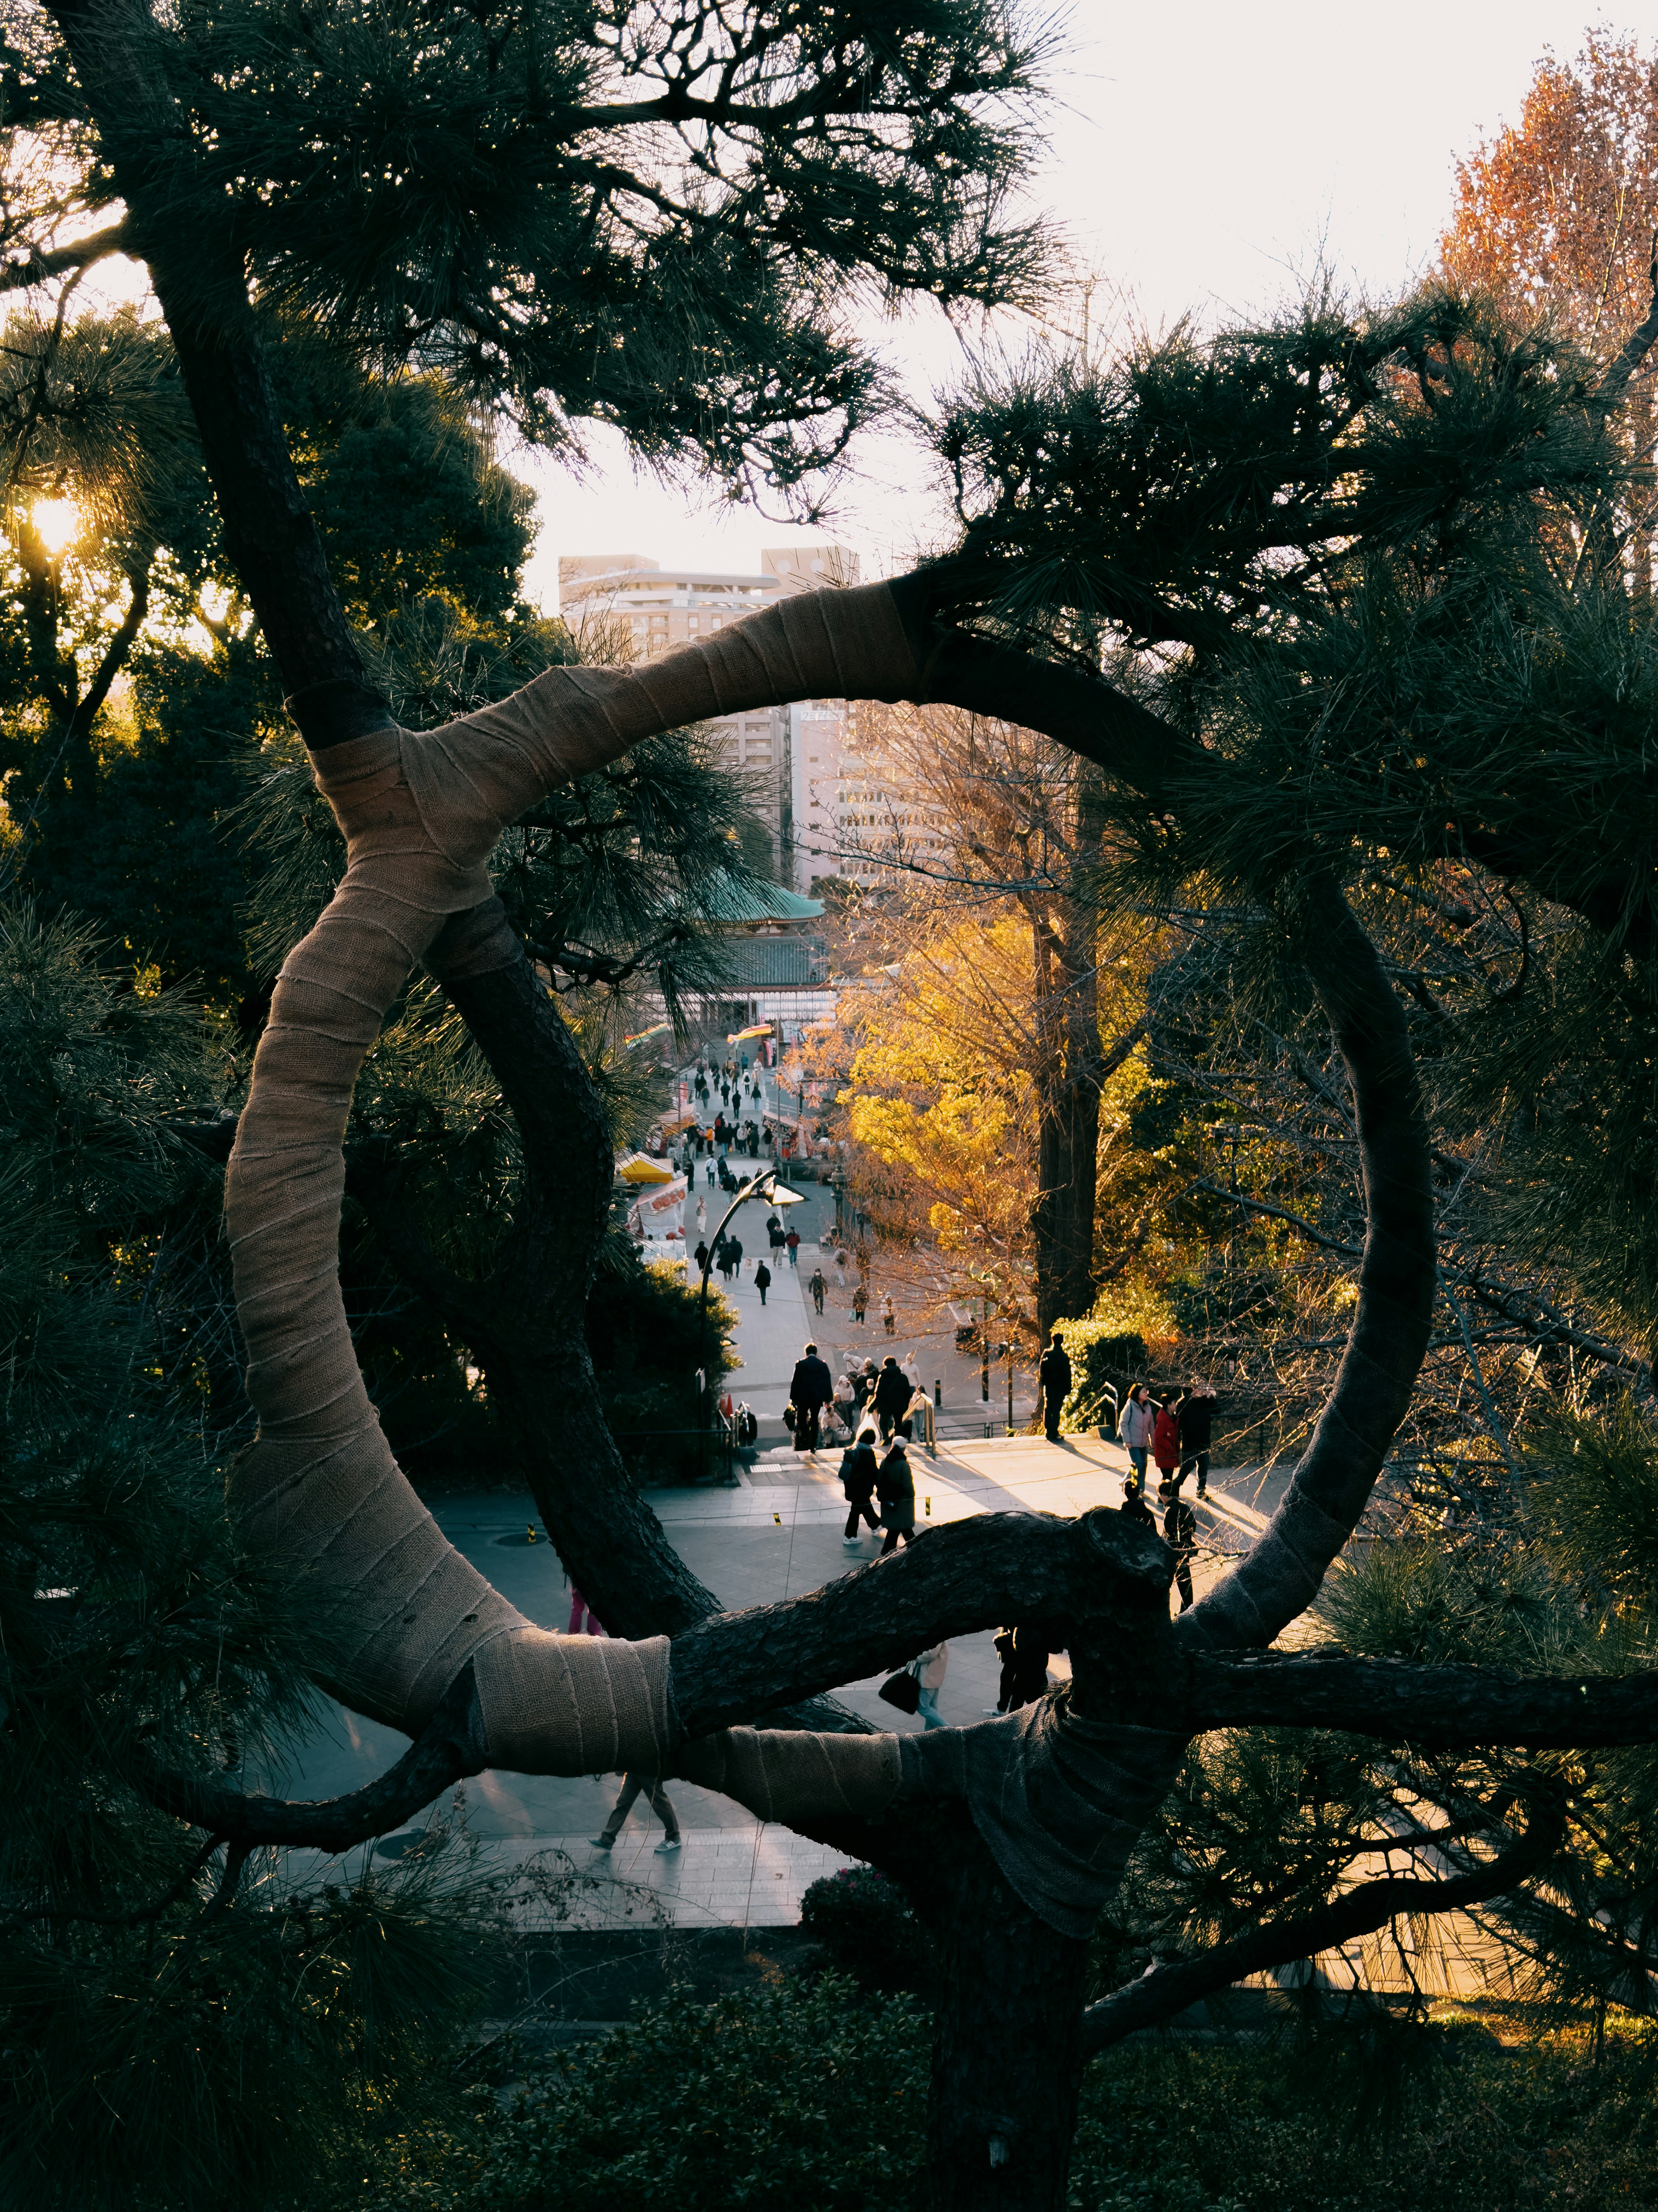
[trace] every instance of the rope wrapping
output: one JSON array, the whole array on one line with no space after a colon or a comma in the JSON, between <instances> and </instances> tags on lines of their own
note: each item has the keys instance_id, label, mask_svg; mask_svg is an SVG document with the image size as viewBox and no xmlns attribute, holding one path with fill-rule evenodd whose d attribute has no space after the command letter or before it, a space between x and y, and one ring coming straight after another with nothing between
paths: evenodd
<instances>
[{"instance_id":1,"label":"rope wrapping","mask_svg":"<svg viewBox=\"0 0 1658 2212\"><path fill-rule=\"evenodd\" d=\"M424 962L441 981L505 968L519 951L484 866L502 830L560 782L597 769L654 732L740 709L823 695L898 700L920 688L907 635L885 586L788 599L645 668L554 668L505 701L428 732L379 726L372 698L353 699L355 733L313 758L347 844L347 870L327 909L282 965L226 1177L225 1209L258 1436L231 1474L230 1499L252 1547L285 1559L309 1576L342 1655L327 1685L354 1711L416 1735L462 1667L473 1662L489 1761L523 1772L665 1771L679 1740L669 1687L667 1639L628 1642L554 1635L533 1626L448 1543L398 1467L366 1392L337 1279L344 1138L357 1072L411 969ZM835 1812L896 1788L896 1753L871 1759L865 1738L824 1737L802 1766L798 1740L767 1733L764 1750L725 1753L741 1786L806 1808L814 1789Z\"/></svg>"}]
</instances>

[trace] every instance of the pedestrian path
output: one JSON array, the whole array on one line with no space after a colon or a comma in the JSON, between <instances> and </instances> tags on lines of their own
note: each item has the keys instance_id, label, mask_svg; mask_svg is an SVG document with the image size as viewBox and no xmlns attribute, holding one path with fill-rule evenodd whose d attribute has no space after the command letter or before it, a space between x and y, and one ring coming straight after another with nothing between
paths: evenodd
<instances>
[{"instance_id":1,"label":"pedestrian path","mask_svg":"<svg viewBox=\"0 0 1658 2212\"><path fill-rule=\"evenodd\" d=\"M798 1923L803 1894L811 1883L856 1863L850 1858L772 1822L720 1828L685 1827L678 1852L659 1853L664 1831L653 1820L637 1824L630 1818L610 1851L598 1850L585 1835L548 1836L499 1845L491 1856L501 1876L508 1877L535 1863L541 1879L523 1887L511 1902L515 1918L525 1933L554 1925L567 1930L657 1926L745 1929Z\"/></svg>"}]
</instances>

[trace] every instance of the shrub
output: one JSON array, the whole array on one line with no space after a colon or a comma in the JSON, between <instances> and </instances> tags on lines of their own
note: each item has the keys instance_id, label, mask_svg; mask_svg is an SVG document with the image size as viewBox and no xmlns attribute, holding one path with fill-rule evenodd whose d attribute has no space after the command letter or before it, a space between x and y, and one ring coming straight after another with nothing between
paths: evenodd
<instances>
[{"instance_id":1,"label":"shrub","mask_svg":"<svg viewBox=\"0 0 1658 2212\"><path fill-rule=\"evenodd\" d=\"M1115 1333L1109 1323L1081 1318L1059 1323L1061 1338L1072 1366L1072 1389L1062 1410L1062 1423L1068 1431L1103 1425L1114 1428L1114 1416L1105 1389L1108 1384L1115 1391L1119 1406L1133 1382L1147 1378L1147 1346L1139 1334Z\"/></svg>"},{"instance_id":2,"label":"shrub","mask_svg":"<svg viewBox=\"0 0 1658 2212\"><path fill-rule=\"evenodd\" d=\"M816 1941L829 1966L851 1977L863 1990L892 1994L926 1990L930 1982L931 1948L927 1935L901 1887L871 1867L855 1866L809 1885L802 1898L801 1926Z\"/></svg>"},{"instance_id":3,"label":"shrub","mask_svg":"<svg viewBox=\"0 0 1658 2212\"><path fill-rule=\"evenodd\" d=\"M657 2212L665 2203L681 2212L917 2212L926 2199L923 2160L929 2024L924 2014L893 2002L860 1998L845 1978L795 1976L704 2006L678 1997L532 2074L505 2112L482 2089L470 2126L400 2138L360 2189L369 2160L346 2171L350 2185L325 2212ZM1651 2027L1625 2021L1592 2064L1588 2034L1559 2035L1533 2047L1504 2049L1464 2020L1429 2029L1442 2059L1438 2096L1412 2095L1387 2133L1355 2136L1353 2101L1286 2038L1206 2048L1153 2036L1110 2051L1086 2069L1069 2194L1070 2212L1520 2212L1533 2206L1658 2208Z\"/></svg>"},{"instance_id":4,"label":"shrub","mask_svg":"<svg viewBox=\"0 0 1658 2212\"><path fill-rule=\"evenodd\" d=\"M476 2129L432 2145L406 2141L379 2191L345 2201L384 2212L920 2212L927 2081L926 2021L899 2003L861 1998L850 1981L828 1976L783 1980L703 2005L677 1995L604 2039L556 2057L519 2091L504 2113L483 2090Z\"/></svg>"}]
</instances>

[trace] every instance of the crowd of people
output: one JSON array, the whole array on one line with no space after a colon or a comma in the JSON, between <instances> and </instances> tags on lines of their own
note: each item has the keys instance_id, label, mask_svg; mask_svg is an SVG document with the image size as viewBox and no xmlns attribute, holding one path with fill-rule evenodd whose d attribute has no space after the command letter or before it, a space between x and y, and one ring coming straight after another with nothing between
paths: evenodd
<instances>
[{"instance_id":1,"label":"crowd of people","mask_svg":"<svg viewBox=\"0 0 1658 2212\"><path fill-rule=\"evenodd\" d=\"M1195 1494L1199 1499L1206 1497L1215 1396L1209 1384L1195 1379L1184 1388L1168 1388L1158 1396L1145 1382L1136 1382L1122 1403L1117 1434L1130 1459L1129 1487L1143 1493L1146 1483L1148 1458L1157 1467L1160 1498L1165 1501L1177 1495L1188 1473L1196 1474Z\"/></svg>"}]
</instances>

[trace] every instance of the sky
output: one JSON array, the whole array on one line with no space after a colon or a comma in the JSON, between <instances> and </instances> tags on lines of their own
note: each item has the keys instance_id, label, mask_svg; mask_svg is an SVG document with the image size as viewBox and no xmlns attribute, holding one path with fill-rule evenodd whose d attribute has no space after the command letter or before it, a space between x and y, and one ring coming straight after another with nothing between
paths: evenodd
<instances>
[{"instance_id":1,"label":"sky","mask_svg":"<svg viewBox=\"0 0 1658 2212\"><path fill-rule=\"evenodd\" d=\"M1256 313L1290 296L1321 263L1357 295L1391 298L1430 265L1451 205L1455 161L1519 115L1536 60L1546 48L1569 58L1600 15L1558 0L1396 0L1386 11L1304 0L1126 7L1118 0L1074 0L1047 125L1051 147L1033 195L1060 222L1075 260L1094 280L1092 315L1111 327L1163 326L1189 311L1207 319ZM761 548L834 536L859 551L865 577L892 573L948 538L948 517L922 453L889 434L859 447L828 531L795 528L634 472L617 438L592 434L586 478L525 450L502 456L538 492L541 532L526 583L550 609L561 554L627 551L705 568L755 570ZM870 331L918 398L950 382L962 360L960 336L930 307ZM991 340L1017 348L1027 328L1006 319Z\"/></svg>"}]
</instances>

